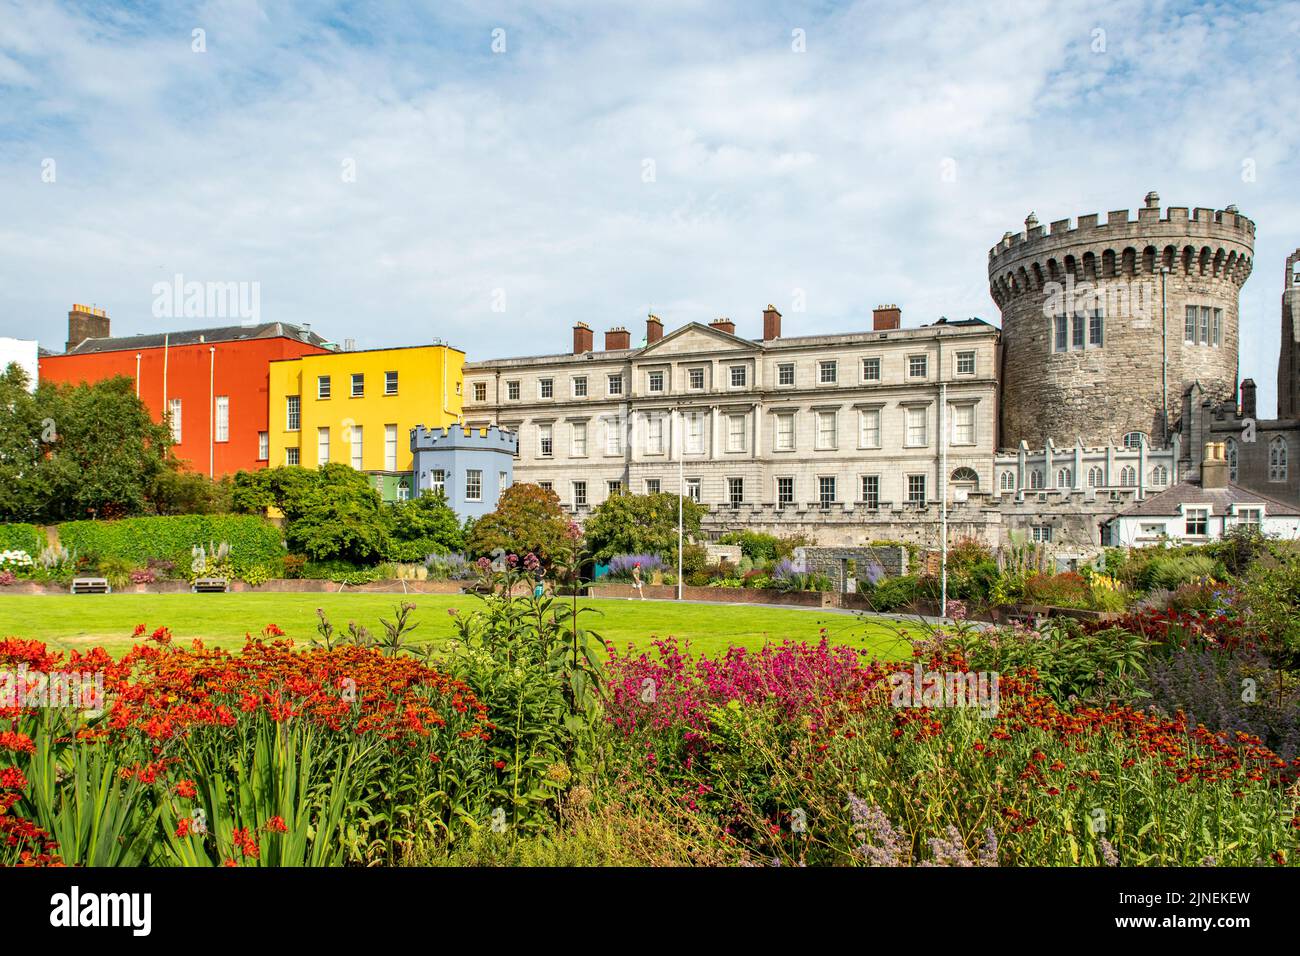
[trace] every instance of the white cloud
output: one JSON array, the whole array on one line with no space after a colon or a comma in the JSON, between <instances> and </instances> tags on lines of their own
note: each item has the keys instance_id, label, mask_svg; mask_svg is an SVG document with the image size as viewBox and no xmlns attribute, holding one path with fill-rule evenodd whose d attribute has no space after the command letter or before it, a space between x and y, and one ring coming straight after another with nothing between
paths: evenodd
<instances>
[{"instance_id":1,"label":"white cloud","mask_svg":"<svg viewBox=\"0 0 1300 956\"><path fill-rule=\"evenodd\" d=\"M997 319L986 285L986 250L1034 208L1042 221L1139 204L1149 188L1174 205L1237 205L1258 222L1256 273L1243 294L1243 373L1259 381L1262 408L1274 405L1280 263L1300 241L1295 189L1300 107L1296 3L1265 4L1254 10L1112 0L1104 3L1004 3L991 8L876 3L778 14L736 2L697 12L691 5L627 4L594 14L584 5L444 5L417 15L396 4L368 10L364 20L249 2L210 4L151 23L123 10L92 18L66 7L0 4L0 331L35 330L47 344L62 343L67 306L88 299L108 307L120 332L147 330L152 283L180 271L190 278L261 281L263 314L373 346L444 337L478 357L565 349L573 322L638 329L651 306L670 326L730 314L743 334L756 334L767 301L785 309L789 333L861 328L878 302L899 302L907 323L975 314ZM190 30L206 29L208 53L190 52ZM42 158L57 159L57 183L41 183ZM506 29L508 53L491 54L493 28ZM793 289L806 291L808 312L788 313ZM806 30L807 53L791 51L792 29ZM491 311L493 289L507 290L507 312ZM1258 181L1242 182L1242 160L1255 160ZM343 161L355 161L356 182L343 182ZM1093 52L1097 28L1106 30L1106 53ZM643 181L645 159L654 160L654 182Z\"/></svg>"}]
</instances>

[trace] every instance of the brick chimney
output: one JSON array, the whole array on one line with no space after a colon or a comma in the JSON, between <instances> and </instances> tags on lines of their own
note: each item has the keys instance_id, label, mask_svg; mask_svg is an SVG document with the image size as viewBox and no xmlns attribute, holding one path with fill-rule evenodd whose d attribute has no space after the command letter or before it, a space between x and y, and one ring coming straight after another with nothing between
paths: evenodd
<instances>
[{"instance_id":1,"label":"brick chimney","mask_svg":"<svg viewBox=\"0 0 1300 956\"><path fill-rule=\"evenodd\" d=\"M646 344L650 345L660 341L663 337L663 324L657 316L651 314L647 316L646 329Z\"/></svg>"},{"instance_id":2,"label":"brick chimney","mask_svg":"<svg viewBox=\"0 0 1300 956\"><path fill-rule=\"evenodd\" d=\"M729 334L735 335L735 324L728 318L722 317L708 323L710 327Z\"/></svg>"},{"instance_id":3,"label":"brick chimney","mask_svg":"<svg viewBox=\"0 0 1300 956\"><path fill-rule=\"evenodd\" d=\"M573 354L577 355L593 351L594 338L593 333L589 326L581 321L574 326L573 333Z\"/></svg>"},{"instance_id":4,"label":"brick chimney","mask_svg":"<svg viewBox=\"0 0 1300 956\"><path fill-rule=\"evenodd\" d=\"M781 313L770 303L763 312L763 340L768 341L780 338L781 332Z\"/></svg>"},{"instance_id":5,"label":"brick chimney","mask_svg":"<svg viewBox=\"0 0 1300 956\"><path fill-rule=\"evenodd\" d=\"M68 339L64 349L69 351L88 338L105 338L110 336L110 320L106 310L82 304L74 304L68 315Z\"/></svg>"},{"instance_id":6,"label":"brick chimney","mask_svg":"<svg viewBox=\"0 0 1300 956\"><path fill-rule=\"evenodd\" d=\"M618 350L622 350L630 348L630 333L624 328L620 326L609 329L605 333L605 351Z\"/></svg>"},{"instance_id":7,"label":"brick chimney","mask_svg":"<svg viewBox=\"0 0 1300 956\"><path fill-rule=\"evenodd\" d=\"M901 309L896 305L880 305L873 310L873 330L880 331L900 329L901 323Z\"/></svg>"},{"instance_id":8,"label":"brick chimney","mask_svg":"<svg viewBox=\"0 0 1300 956\"><path fill-rule=\"evenodd\" d=\"M1250 377L1240 382L1240 392L1241 414L1242 418L1255 418L1257 409L1256 392L1256 384Z\"/></svg>"},{"instance_id":9,"label":"brick chimney","mask_svg":"<svg viewBox=\"0 0 1300 956\"><path fill-rule=\"evenodd\" d=\"M1226 487L1228 480L1228 465L1225 454L1225 443L1211 442L1205 445L1204 456L1200 470L1201 488L1206 489L1220 489Z\"/></svg>"}]
</instances>

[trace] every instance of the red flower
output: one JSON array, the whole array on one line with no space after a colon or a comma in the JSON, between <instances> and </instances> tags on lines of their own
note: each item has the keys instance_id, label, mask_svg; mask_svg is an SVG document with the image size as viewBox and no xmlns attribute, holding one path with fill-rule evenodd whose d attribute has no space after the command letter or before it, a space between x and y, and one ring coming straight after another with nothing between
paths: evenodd
<instances>
[{"instance_id":1,"label":"red flower","mask_svg":"<svg viewBox=\"0 0 1300 956\"><path fill-rule=\"evenodd\" d=\"M281 816L274 816L266 823L266 829L271 832L284 833L288 831L287 825Z\"/></svg>"},{"instance_id":2,"label":"red flower","mask_svg":"<svg viewBox=\"0 0 1300 956\"><path fill-rule=\"evenodd\" d=\"M504 770L508 764L503 760L496 760L494 763L494 767L499 770Z\"/></svg>"},{"instance_id":3,"label":"red flower","mask_svg":"<svg viewBox=\"0 0 1300 956\"><path fill-rule=\"evenodd\" d=\"M190 780L180 780L176 786L176 792L178 796L187 799L193 799L196 795L196 787L194 781Z\"/></svg>"}]
</instances>

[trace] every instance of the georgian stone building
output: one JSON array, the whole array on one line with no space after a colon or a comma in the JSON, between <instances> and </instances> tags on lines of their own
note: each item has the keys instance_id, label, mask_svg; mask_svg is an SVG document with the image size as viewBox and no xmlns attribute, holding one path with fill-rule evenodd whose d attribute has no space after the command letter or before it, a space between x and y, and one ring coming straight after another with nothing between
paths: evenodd
<instances>
[{"instance_id":1,"label":"georgian stone building","mask_svg":"<svg viewBox=\"0 0 1300 956\"><path fill-rule=\"evenodd\" d=\"M659 318L648 317L645 344L633 349L627 329L607 331L604 350L593 350L593 331L579 322L570 353L467 363L464 420L471 428L496 423L520 436L514 479L549 486L578 518L624 488L636 493L684 491L710 507L709 530L739 527L780 531L813 530L825 544L900 536L900 528L937 529L940 503L983 500L991 488L997 413L998 329L976 318L903 330L897 306L877 308L870 331L787 337L782 335L782 315L771 305L763 313L762 338L742 338L730 320L688 324L665 335Z\"/></svg>"}]
</instances>

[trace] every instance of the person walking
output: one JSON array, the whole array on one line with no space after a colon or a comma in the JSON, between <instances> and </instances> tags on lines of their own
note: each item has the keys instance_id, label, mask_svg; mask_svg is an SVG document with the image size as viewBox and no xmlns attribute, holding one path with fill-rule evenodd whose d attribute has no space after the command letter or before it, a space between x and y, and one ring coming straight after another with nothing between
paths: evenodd
<instances>
[{"instance_id":1,"label":"person walking","mask_svg":"<svg viewBox=\"0 0 1300 956\"><path fill-rule=\"evenodd\" d=\"M639 596L641 600L645 600L643 589L643 582L640 563L635 562L632 571L632 577L633 581L632 586Z\"/></svg>"}]
</instances>

